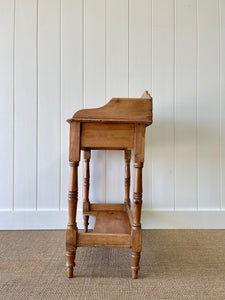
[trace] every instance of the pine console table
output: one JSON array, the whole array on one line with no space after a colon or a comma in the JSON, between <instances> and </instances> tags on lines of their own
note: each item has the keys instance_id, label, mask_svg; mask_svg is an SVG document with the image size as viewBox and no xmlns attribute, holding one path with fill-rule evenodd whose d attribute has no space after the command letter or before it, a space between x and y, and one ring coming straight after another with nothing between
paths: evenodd
<instances>
[{"instance_id":1,"label":"pine console table","mask_svg":"<svg viewBox=\"0 0 225 300\"><path fill-rule=\"evenodd\" d=\"M142 171L144 160L145 136L145 127L152 123L152 99L146 90L141 98L112 98L105 106L95 109L84 109L79 111L74 114L72 119L67 120L70 124L70 140L69 153L70 177L68 199L68 223L66 233L66 252L68 276L69 278L73 277L73 269L75 265L75 257L77 247L124 247L131 248L132 278L138 278L139 263L142 246L141 215L142 199ZM98 204L90 203L89 198L89 164L92 150L123 150L125 161L125 201L121 204ZM83 202L84 232L78 232L76 220L78 193L78 168L81 150L84 150L84 197ZM134 174L133 197L133 214L132 214L130 202L130 169L131 149L134 149ZM88 222L89 216L95 216L95 225L93 231L88 231Z\"/></svg>"}]
</instances>

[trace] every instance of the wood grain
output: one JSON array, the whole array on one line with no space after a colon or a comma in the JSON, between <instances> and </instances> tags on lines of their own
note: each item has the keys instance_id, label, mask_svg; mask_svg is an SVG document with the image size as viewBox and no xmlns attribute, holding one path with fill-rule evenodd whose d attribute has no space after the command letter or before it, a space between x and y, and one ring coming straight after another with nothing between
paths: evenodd
<instances>
[{"instance_id":1,"label":"wood grain","mask_svg":"<svg viewBox=\"0 0 225 300\"><path fill-rule=\"evenodd\" d=\"M102 247L119 248L123 248L125 247L130 248L130 234L115 234L111 233L106 234L102 233L78 233L78 238L77 245L78 247L82 246L91 247Z\"/></svg>"},{"instance_id":2,"label":"wood grain","mask_svg":"<svg viewBox=\"0 0 225 300\"><path fill-rule=\"evenodd\" d=\"M124 151L125 169L124 179L125 189L125 197L124 202L125 206L130 206L130 168L131 152L130 150L126 150Z\"/></svg>"},{"instance_id":3,"label":"wood grain","mask_svg":"<svg viewBox=\"0 0 225 300\"><path fill-rule=\"evenodd\" d=\"M124 209L124 204L117 204L113 203L115 204L107 203L91 203L90 206L90 210L93 211L103 211L105 210L110 211L114 210L112 211L123 211Z\"/></svg>"},{"instance_id":4,"label":"wood grain","mask_svg":"<svg viewBox=\"0 0 225 300\"><path fill-rule=\"evenodd\" d=\"M146 98L118 98L114 98L101 108L84 110L79 111L74 114L73 118L68 120L70 122L74 120L78 121L87 122L103 122L126 123L144 123L150 125L152 121L152 104L150 95L145 94Z\"/></svg>"},{"instance_id":5,"label":"wood grain","mask_svg":"<svg viewBox=\"0 0 225 300\"><path fill-rule=\"evenodd\" d=\"M77 209L78 191L78 170L77 170L79 163L79 161L73 161L75 162L70 162L70 179L69 183L68 200L68 221L66 233L66 255L67 261L66 265L67 267L68 277L71 278L73 277L73 269L75 265L74 261L75 259L77 244L77 238L78 232L76 220Z\"/></svg>"},{"instance_id":6,"label":"wood grain","mask_svg":"<svg viewBox=\"0 0 225 300\"><path fill-rule=\"evenodd\" d=\"M108 211L104 210L106 211L94 211L86 212L85 215L93 216L96 219L95 224L93 231L94 232L103 233L107 233L130 234L131 232L131 228L128 217L127 213L123 211L115 211L117 210Z\"/></svg>"},{"instance_id":7,"label":"wood grain","mask_svg":"<svg viewBox=\"0 0 225 300\"><path fill-rule=\"evenodd\" d=\"M105 149L110 148L121 149L128 148L132 148L134 143L133 139L134 125L132 124L114 124L82 123L81 148L90 148L94 149L99 148Z\"/></svg>"},{"instance_id":8,"label":"wood grain","mask_svg":"<svg viewBox=\"0 0 225 300\"><path fill-rule=\"evenodd\" d=\"M84 180L83 197L83 212L88 211L90 210L89 191L89 184L90 172L89 165L91 154L90 155L90 150L85 150L84 153L84 177L83 182ZM89 217L88 215L84 215L84 232L87 232L89 223L88 224Z\"/></svg>"},{"instance_id":9,"label":"wood grain","mask_svg":"<svg viewBox=\"0 0 225 300\"><path fill-rule=\"evenodd\" d=\"M80 122L74 122L71 124L70 133L70 143L69 160L70 162L77 161L81 160L80 159L80 150L81 148L80 143L81 145L80 139L81 141L80 136L81 126Z\"/></svg>"},{"instance_id":10,"label":"wood grain","mask_svg":"<svg viewBox=\"0 0 225 300\"><path fill-rule=\"evenodd\" d=\"M77 246L108 247L132 247L132 252L131 256L132 264L132 278L137 278L139 268L140 254L142 246L141 215L142 199L142 171L144 160L145 136L145 127L152 123L152 118L147 119L145 115L152 116L151 97L146 90L137 101L133 99L125 99L112 100L104 106L99 109L86 109L74 114L73 119L69 120L70 126L70 153L69 157L71 169L68 204L69 221L68 223L66 240L67 250L67 258L68 278L73 277L74 260ZM90 150L99 148L102 149L124 149L125 169L125 199L124 204L90 204L89 199L89 172ZM83 205L84 227L84 233L77 234L76 216L78 191L77 178L77 169L80 158L80 151L84 149L84 200ZM129 197L130 185L130 168L131 152L130 148L134 148L134 166L135 170L133 199L133 218L130 209L130 201ZM95 225L92 233L88 232L88 222L89 216L95 217ZM138 117L143 121L137 122L135 112L139 110L143 115ZM117 118L116 111L119 113L122 119L121 123L115 122ZM126 117L129 111L131 116ZM70 236L75 236L72 240ZM100 116L98 120L96 116ZM76 232L69 232L72 230Z\"/></svg>"}]
</instances>

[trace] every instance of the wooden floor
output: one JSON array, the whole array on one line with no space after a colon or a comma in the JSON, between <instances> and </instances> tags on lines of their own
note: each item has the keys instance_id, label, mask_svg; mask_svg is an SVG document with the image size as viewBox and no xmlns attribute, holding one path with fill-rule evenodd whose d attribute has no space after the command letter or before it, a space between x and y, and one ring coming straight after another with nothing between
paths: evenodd
<instances>
[{"instance_id":1,"label":"wooden floor","mask_svg":"<svg viewBox=\"0 0 225 300\"><path fill-rule=\"evenodd\" d=\"M225 230L143 230L143 249L141 261L141 267L138 280L131 280L130 259L130 249L78 248L77 252L76 265L73 279L68 279L66 275L65 258L65 231L0 231L0 298L5 300L12 299L72 299L102 300L113 299L129 300L168 299L225 299Z\"/></svg>"}]
</instances>

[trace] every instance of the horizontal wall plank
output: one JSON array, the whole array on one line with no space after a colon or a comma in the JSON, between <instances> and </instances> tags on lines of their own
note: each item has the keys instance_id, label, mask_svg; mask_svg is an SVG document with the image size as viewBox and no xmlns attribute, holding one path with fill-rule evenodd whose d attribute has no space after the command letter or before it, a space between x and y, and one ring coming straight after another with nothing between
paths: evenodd
<instances>
[{"instance_id":1,"label":"horizontal wall plank","mask_svg":"<svg viewBox=\"0 0 225 300\"><path fill-rule=\"evenodd\" d=\"M180 210L175 211L159 210L144 210L142 216L143 229L225 229L225 210L201 210L197 211L193 210L189 211L188 210L184 211Z\"/></svg>"}]
</instances>

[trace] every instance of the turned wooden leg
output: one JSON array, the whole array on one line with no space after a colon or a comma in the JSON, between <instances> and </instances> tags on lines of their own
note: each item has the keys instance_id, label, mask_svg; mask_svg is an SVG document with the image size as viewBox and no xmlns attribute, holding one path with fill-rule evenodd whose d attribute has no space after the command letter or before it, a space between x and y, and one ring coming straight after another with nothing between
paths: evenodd
<instances>
[{"instance_id":1,"label":"turned wooden leg","mask_svg":"<svg viewBox=\"0 0 225 300\"><path fill-rule=\"evenodd\" d=\"M73 277L73 269L75 265L76 243L77 239L77 235L78 229L77 231L76 216L77 208L78 190L77 175L78 177L77 171L79 163L80 162L70 162L70 181L69 185L68 202L68 223L66 233L66 256L67 262L66 264L68 272L68 277L71 278Z\"/></svg>"},{"instance_id":2,"label":"turned wooden leg","mask_svg":"<svg viewBox=\"0 0 225 300\"><path fill-rule=\"evenodd\" d=\"M141 218L142 196L142 171L143 163L135 163L134 166L134 185L133 206L133 214L132 235L132 256L131 254L132 260L132 278L135 279L138 277L139 263L140 259L140 255L142 247L142 233L140 220Z\"/></svg>"},{"instance_id":3,"label":"turned wooden leg","mask_svg":"<svg viewBox=\"0 0 225 300\"><path fill-rule=\"evenodd\" d=\"M83 205L83 209L84 217L83 215L84 223L84 232L88 232L88 228L89 222L88 224L89 216L84 214L86 212L90 210L89 193L89 184L90 172L89 168L90 156L90 150L85 150L84 153L84 192Z\"/></svg>"},{"instance_id":4,"label":"turned wooden leg","mask_svg":"<svg viewBox=\"0 0 225 300\"><path fill-rule=\"evenodd\" d=\"M66 255L67 263L66 262L67 270L68 278L72 278L73 276L73 269L75 266L75 251L66 251Z\"/></svg>"},{"instance_id":5,"label":"turned wooden leg","mask_svg":"<svg viewBox=\"0 0 225 300\"><path fill-rule=\"evenodd\" d=\"M132 265L132 277L133 279L137 279L138 277L138 272L140 267L139 266L140 256L140 252L133 252L131 253Z\"/></svg>"},{"instance_id":6,"label":"turned wooden leg","mask_svg":"<svg viewBox=\"0 0 225 300\"><path fill-rule=\"evenodd\" d=\"M130 206L130 166L131 154L131 150L126 150L124 151L125 167L125 197L124 202L126 208L126 205Z\"/></svg>"},{"instance_id":7,"label":"turned wooden leg","mask_svg":"<svg viewBox=\"0 0 225 300\"><path fill-rule=\"evenodd\" d=\"M87 233L88 231L89 220L89 216L88 215L84 215L83 217L84 225L84 232Z\"/></svg>"}]
</instances>

